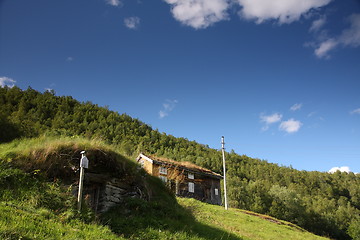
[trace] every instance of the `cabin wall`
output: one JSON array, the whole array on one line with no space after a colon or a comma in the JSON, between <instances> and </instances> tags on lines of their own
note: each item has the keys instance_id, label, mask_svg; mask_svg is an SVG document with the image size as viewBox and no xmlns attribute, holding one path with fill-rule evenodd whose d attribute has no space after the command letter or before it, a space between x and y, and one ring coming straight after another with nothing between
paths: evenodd
<instances>
[{"instance_id":1,"label":"cabin wall","mask_svg":"<svg viewBox=\"0 0 360 240\"><path fill-rule=\"evenodd\" d=\"M154 169L153 163L150 162L142 158L141 157L138 161L144 169L147 172L151 175L155 175L153 174L157 172Z\"/></svg>"},{"instance_id":2,"label":"cabin wall","mask_svg":"<svg viewBox=\"0 0 360 240\"><path fill-rule=\"evenodd\" d=\"M194 198L201 201L213 204L220 205L222 204L221 196L220 179L214 178L210 176L206 176L202 174L195 171L189 171L175 167L155 162L151 162L145 159L141 158L138 161L146 171L153 176L161 178L168 187L178 196ZM194 183L194 192L189 192L189 183ZM167 169L167 173L160 173L160 167L164 167ZM189 173L193 174L194 179L189 179Z\"/></svg>"},{"instance_id":3,"label":"cabin wall","mask_svg":"<svg viewBox=\"0 0 360 240\"><path fill-rule=\"evenodd\" d=\"M201 201L217 205L221 205L222 201L221 198L220 183L219 179L209 177L199 173L182 170L181 171L175 168L168 168L167 175L159 174L160 165L154 164L154 172L158 177L163 176L167 176L167 181L166 183L174 193L178 196L194 198ZM194 188L194 192L190 192L189 183L193 183ZM189 173L193 175L194 179L189 178Z\"/></svg>"},{"instance_id":4,"label":"cabin wall","mask_svg":"<svg viewBox=\"0 0 360 240\"><path fill-rule=\"evenodd\" d=\"M180 183L179 190L179 196L193 198L201 201L206 202L211 204L220 205L222 204L221 193L220 184L220 180L218 179L206 178L196 178L194 179L187 179L184 181ZM189 189L189 182L195 183L194 184L194 192L190 192Z\"/></svg>"}]
</instances>

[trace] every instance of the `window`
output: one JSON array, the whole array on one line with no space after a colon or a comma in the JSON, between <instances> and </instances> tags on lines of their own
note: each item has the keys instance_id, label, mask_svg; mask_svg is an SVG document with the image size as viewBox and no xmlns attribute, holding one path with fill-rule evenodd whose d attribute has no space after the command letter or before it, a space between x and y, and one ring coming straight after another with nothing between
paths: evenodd
<instances>
[{"instance_id":1,"label":"window","mask_svg":"<svg viewBox=\"0 0 360 240\"><path fill-rule=\"evenodd\" d=\"M159 176L160 179L165 183L167 183L167 177L165 176Z\"/></svg>"},{"instance_id":2,"label":"window","mask_svg":"<svg viewBox=\"0 0 360 240\"><path fill-rule=\"evenodd\" d=\"M216 187L215 190L215 195L219 195L218 189Z\"/></svg>"},{"instance_id":3,"label":"window","mask_svg":"<svg viewBox=\"0 0 360 240\"><path fill-rule=\"evenodd\" d=\"M194 183L190 182L188 184L188 191L194 193Z\"/></svg>"},{"instance_id":4,"label":"window","mask_svg":"<svg viewBox=\"0 0 360 240\"><path fill-rule=\"evenodd\" d=\"M140 166L143 167L144 167L144 160L141 159L139 162Z\"/></svg>"},{"instance_id":5,"label":"window","mask_svg":"<svg viewBox=\"0 0 360 240\"><path fill-rule=\"evenodd\" d=\"M160 167L159 172L161 174L165 174L166 176L167 172L167 168L164 167Z\"/></svg>"},{"instance_id":6,"label":"window","mask_svg":"<svg viewBox=\"0 0 360 240\"><path fill-rule=\"evenodd\" d=\"M192 173L188 173L188 178L190 179L194 179L194 174Z\"/></svg>"}]
</instances>

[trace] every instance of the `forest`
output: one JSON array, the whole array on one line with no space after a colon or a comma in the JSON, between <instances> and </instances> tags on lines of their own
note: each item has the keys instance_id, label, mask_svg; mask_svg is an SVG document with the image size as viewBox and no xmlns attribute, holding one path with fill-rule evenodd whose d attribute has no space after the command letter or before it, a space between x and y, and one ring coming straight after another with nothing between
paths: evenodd
<instances>
[{"instance_id":1,"label":"forest","mask_svg":"<svg viewBox=\"0 0 360 240\"><path fill-rule=\"evenodd\" d=\"M125 114L121 114L89 102L80 102L69 96L56 96L55 91L46 91L42 93L30 88L23 90L15 86L11 88L6 86L0 88L0 143L9 142L18 138L30 138L42 135L63 136L81 136L91 139L100 139L115 146L124 154L133 158L141 152L152 154L180 161L189 161L222 174L222 160L220 151L210 148L206 145L162 133L146 124ZM228 195L230 207L243 209L265 214L297 224L301 227L316 234L338 239L360 239L360 174L339 172L334 173L299 171L290 167L281 166L262 160L253 158L230 151L226 153Z\"/></svg>"}]
</instances>

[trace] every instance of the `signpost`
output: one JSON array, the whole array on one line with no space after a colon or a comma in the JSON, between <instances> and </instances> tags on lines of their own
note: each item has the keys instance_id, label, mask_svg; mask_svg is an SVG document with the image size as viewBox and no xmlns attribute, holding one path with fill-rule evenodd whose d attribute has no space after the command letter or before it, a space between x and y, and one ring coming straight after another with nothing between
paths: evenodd
<instances>
[{"instance_id":1,"label":"signpost","mask_svg":"<svg viewBox=\"0 0 360 240\"><path fill-rule=\"evenodd\" d=\"M80 212L81 208L82 199L83 191L83 186L84 172L84 168L88 168L89 159L85 156L85 151L83 151L81 152L82 156L80 162L80 178L79 182L78 197L78 209Z\"/></svg>"},{"instance_id":2,"label":"signpost","mask_svg":"<svg viewBox=\"0 0 360 240\"><path fill-rule=\"evenodd\" d=\"M224 202L225 208L226 211L228 209L227 198L226 179L226 175L225 158L225 150L224 146L225 144L224 140L224 136L222 136L222 142L221 140L222 145L222 149L223 163L223 173L224 181L223 179L224 185L224 198L225 204Z\"/></svg>"}]
</instances>

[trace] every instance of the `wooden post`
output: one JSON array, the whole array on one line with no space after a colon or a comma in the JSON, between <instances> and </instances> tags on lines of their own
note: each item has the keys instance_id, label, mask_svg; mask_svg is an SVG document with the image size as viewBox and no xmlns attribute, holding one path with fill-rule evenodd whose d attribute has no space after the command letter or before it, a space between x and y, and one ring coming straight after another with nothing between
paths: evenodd
<instances>
[{"instance_id":1,"label":"wooden post","mask_svg":"<svg viewBox=\"0 0 360 240\"><path fill-rule=\"evenodd\" d=\"M180 193L179 188L179 184L180 186L179 180L176 179L175 184L175 192L177 197Z\"/></svg>"},{"instance_id":2,"label":"wooden post","mask_svg":"<svg viewBox=\"0 0 360 240\"><path fill-rule=\"evenodd\" d=\"M80 177L79 182L78 197L77 202L78 200L78 211L81 211L82 198L83 194L83 186L84 172L84 168L88 168L88 162L89 162L86 156L85 155L85 151L81 151L82 157L80 161Z\"/></svg>"},{"instance_id":3,"label":"wooden post","mask_svg":"<svg viewBox=\"0 0 360 240\"><path fill-rule=\"evenodd\" d=\"M224 202L225 208L226 211L228 209L227 198L226 180L226 175L225 158L225 150L224 146L225 144L224 140L224 136L222 136L222 149L223 165L223 174L224 180L223 178L224 186L224 198L225 204Z\"/></svg>"},{"instance_id":4,"label":"wooden post","mask_svg":"<svg viewBox=\"0 0 360 240\"><path fill-rule=\"evenodd\" d=\"M84 167L81 167L80 170L80 178L79 183L78 198L78 211L81 211L82 198L83 192L83 185L84 171Z\"/></svg>"}]
</instances>

